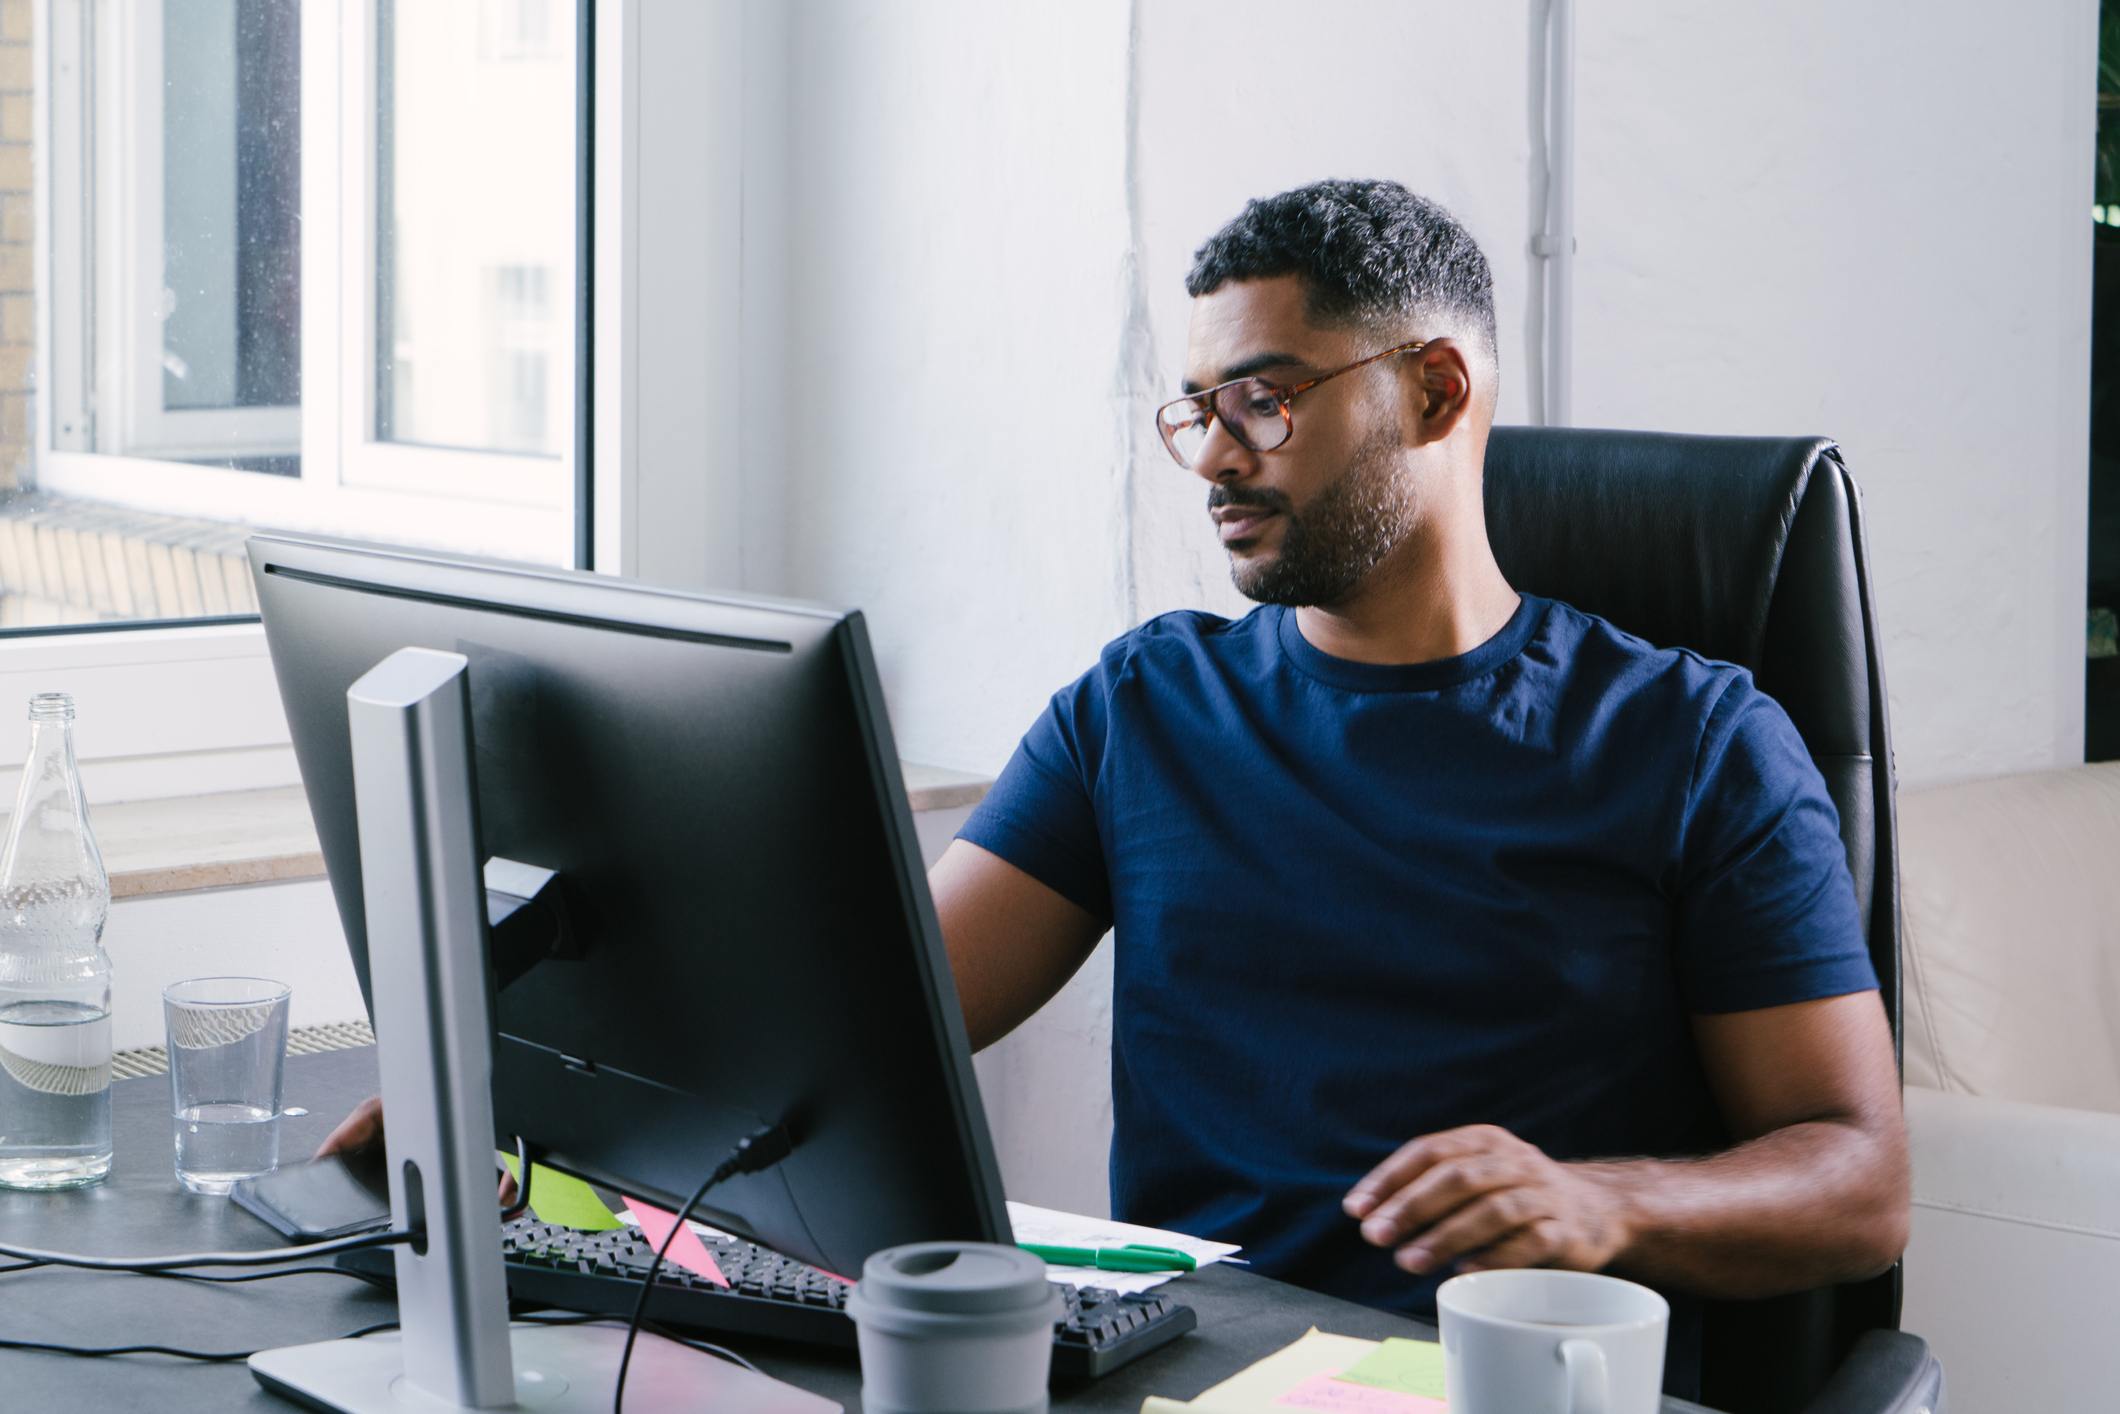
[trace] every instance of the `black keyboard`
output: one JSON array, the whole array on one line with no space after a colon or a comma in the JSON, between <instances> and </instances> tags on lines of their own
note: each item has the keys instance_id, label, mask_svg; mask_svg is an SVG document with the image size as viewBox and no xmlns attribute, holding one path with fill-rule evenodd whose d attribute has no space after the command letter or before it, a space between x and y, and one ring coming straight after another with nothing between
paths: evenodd
<instances>
[{"instance_id":1,"label":"black keyboard","mask_svg":"<svg viewBox=\"0 0 2120 1414\"><path fill-rule=\"evenodd\" d=\"M645 1311L646 1319L685 1333L721 1339L752 1337L853 1348L856 1329L843 1309L852 1285L747 1241L701 1234L701 1241L731 1285L725 1289L665 1261ZM525 1218L503 1224L503 1251L510 1302L629 1317L655 1249L635 1228L586 1233ZM1052 1374L1055 1379L1097 1378L1195 1328L1193 1309L1154 1290L1132 1294L1055 1283L1067 1306L1054 1327ZM389 1248L369 1248L338 1254L339 1266L386 1279L394 1277L394 1258Z\"/></svg>"}]
</instances>

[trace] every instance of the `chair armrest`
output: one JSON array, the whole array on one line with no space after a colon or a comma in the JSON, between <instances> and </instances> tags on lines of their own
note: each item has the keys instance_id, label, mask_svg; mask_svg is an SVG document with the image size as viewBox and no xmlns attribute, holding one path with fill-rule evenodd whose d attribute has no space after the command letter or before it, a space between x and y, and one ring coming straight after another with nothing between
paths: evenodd
<instances>
[{"instance_id":1,"label":"chair armrest","mask_svg":"<svg viewBox=\"0 0 2120 1414\"><path fill-rule=\"evenodd\" d=\"M1864 1334L1818 1395L1805 1407L1804 1414L1943 1414L1943 1370L1920 1337L1900 1331L1873 1330Z\"/></svg>"},{"instance_id":2,"label":"chair armrest","mask_svg":"<svg viewBox=\"0 0 2120 1414\"><path fill-rule=\"evenodd\" d=\"M1976 1097L1908 1086L1904 1092L1916 1206L2109 1238L2120 1238L2120 1115Z\"/></svg>"}]
</instances>

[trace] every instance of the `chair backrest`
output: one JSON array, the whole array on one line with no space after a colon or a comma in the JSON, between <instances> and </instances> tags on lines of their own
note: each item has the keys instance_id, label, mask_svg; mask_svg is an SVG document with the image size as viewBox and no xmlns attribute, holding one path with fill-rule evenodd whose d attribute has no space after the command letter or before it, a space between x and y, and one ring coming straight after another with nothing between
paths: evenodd
<instances>
[{"instance_id":1,"label":"chair backrest","mask_svg":"<svg viewBox=\"0 0 2120 1414\"><path fill-rule=\"evenodd\" d=\"M1515 588L1571 603L1662 647L1683 647L1751 669L1759 686L1785 708L1811 752L1839 812L1842 836L1897 1048L1900 1031L1900 912L1891 750L1859 496L1834 444L1825 439L1712 437L1618 431L1500 427L1493 429L1486 462L1485 499L1490 539L1502 570ZM1900 1273L1894 1270L1870 1281L1762 1301L1710 1303L1706 1318L1702 1399L1733 1414L1782 1414L1807 1404L1864 1330L1898 1324Z\"/></svg>"}]
</instances>

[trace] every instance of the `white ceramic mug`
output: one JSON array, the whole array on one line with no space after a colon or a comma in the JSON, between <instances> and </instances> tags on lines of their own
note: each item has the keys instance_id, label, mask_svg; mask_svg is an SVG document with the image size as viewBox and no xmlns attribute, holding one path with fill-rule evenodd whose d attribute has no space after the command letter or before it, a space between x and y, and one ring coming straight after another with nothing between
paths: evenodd
<instances>
[{"instance_id":1,"label":"white ceramic mug","mask_svg":"<svg viewBox=\"0 0 2120 1414\"><path fill-rule=\"evenodd\" d=\"M1459 1275L1443 1283L1436 1296L1449 1406L1453 1414L1655 1414L1659 1408L1669 1307L1662 1295L1636 1283L1597 1274L1541 1269L1509 1269Z\"/></svg>"}]
</instances>

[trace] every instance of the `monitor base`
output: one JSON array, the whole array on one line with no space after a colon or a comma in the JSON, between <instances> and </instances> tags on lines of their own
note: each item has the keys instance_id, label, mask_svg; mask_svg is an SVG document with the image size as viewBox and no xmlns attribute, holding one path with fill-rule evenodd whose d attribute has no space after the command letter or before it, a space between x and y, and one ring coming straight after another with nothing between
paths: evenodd
<instances>
[{"instance_id":1,"label":"monitor base","mask_svg":"<svg viewBox=\"0 0 2120 1414\"><path fill-rule=\"evenodd\" d=\"M402 1342L396 1331L355 1339L341 1339L263 1351L248 1360L254 1377L266 1390L313 1409L339 1414L458 1414L469 1409L414 1385L405 1375ZM627 1377L627 1407L676 1414L692 1411L741 1411L745 1414L842 1414L840 1404L658 1336L642 1333L637 1339ZM603 1414L609 1410L625 1331L617 1326L517 1323L510 1327L517 1409L545 1414Z\"/></svg>"}]
</instances>

